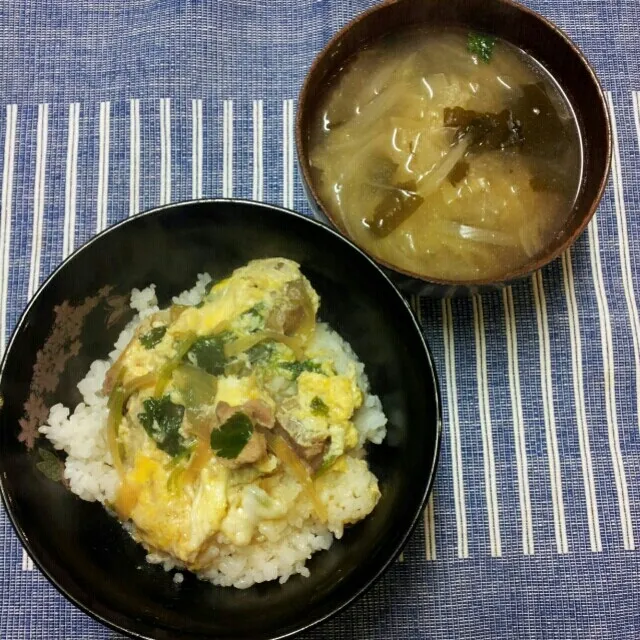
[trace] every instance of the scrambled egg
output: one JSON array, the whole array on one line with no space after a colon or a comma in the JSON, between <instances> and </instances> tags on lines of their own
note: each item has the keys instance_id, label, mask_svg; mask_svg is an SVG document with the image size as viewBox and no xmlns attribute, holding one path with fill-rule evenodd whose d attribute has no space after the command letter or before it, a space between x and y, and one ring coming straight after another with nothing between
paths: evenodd
<instances>
[{"instance_id":1,"label":"scrambled egg","mask_svg":"<svg viewBox=\"0 0 640 640\"><path fill-rule=\"evenodd\" d=\"M199 304L187 307L175 305L142 321L133 338L106 376L105 391L110 394L108 433L112 457L122 479L114 507L120 518L134 523L135 536L151 550L168 553L189 568L199 569L214 544L250 545L265 522L285 522L293 507L326 525L331 515L331 496L325 487L332 477L354 467L344 456L357 451L359 435L351 419L364 400L353 363L340 375L328 359L308 357L308 348L314 334L319 298L296 264L283 258L252 261L212 287ZM372 509L380 494L373 474L367 490Z\"/></svg>"}]
</instances>

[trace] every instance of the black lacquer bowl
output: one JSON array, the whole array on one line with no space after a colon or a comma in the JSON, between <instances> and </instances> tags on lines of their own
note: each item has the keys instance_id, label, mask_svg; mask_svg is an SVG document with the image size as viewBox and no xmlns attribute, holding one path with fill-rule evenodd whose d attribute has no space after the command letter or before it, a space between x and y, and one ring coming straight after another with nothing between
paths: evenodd
<instances>
[{"instance_id":1,"label":"black lacquer bowl","mask_svg":"<svg viewBox=\"0 0 640 640\"><path fill-rule=\"evenodd\" d=\"M330 228L280 208L248 202L219 200L174 204L128 219L96 237L65 262L40 289L19 322L0 369L0 478L3 500L19 537L38 566L61 592L82 609L109 626L140 638L281 638L311 626L336 613L362 594L396 558L414 527L431 488L438 455L441 427L438 386L430 355L410 308L378 267L361 251ZM75 385L85 375L92 360L107 356L118 334L132 315L127 303L130 289L156 283L160 305L168 304L172 295L191 286L199 272L208 271L215 280L252 259L277 256L296 260L322 298L321 316L348 340L366 366L374 392L380 396L390 421L386 443L371 448L369 461L380 482L382 499L370 517L353 527L326 552L317 553L308 564L312 577L258 585L246 590L216 587L187 573L183 584L174 584L170 573L146 563L144 551L99 504L81 501L54 478L63 464L51 455L49 445L37 435L37 428L47 417L49 407L58 401L74 407L80 399Z\"/></svg>"}]
</instances>

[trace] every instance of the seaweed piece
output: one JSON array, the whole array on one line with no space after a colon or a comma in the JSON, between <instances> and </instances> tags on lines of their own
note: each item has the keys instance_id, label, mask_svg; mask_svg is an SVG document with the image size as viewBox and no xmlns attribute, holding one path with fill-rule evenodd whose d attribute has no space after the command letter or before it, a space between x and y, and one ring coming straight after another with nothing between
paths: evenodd
<instances>
[{"instance_id":1,"label":"seaweed piece","mask_svg":"<svg viewBox=\"0 0 640 640\"><path fill-rule=\"evenodd\" d=\"M457 127L454 137L454 143L470 134L472 141L469 151L488 150L501 150L517 145L522 153L550 158L560 155L567 146L567 135L564 124L542 83L526 84L521 87L521 96L500 113L480 112L465 109L461 107L445 108L443 115L444 127Z\"/></svg>"},{"instance_id":2,"label":"seaweed piece","mask_svg":"<svg viewBox=\"0 0 640 640\"><path fill-rule=\"evenodd\" d=\"M470 167L469 163L465 160L460 160L453 168L449 173L447 177L452 186L456 186L460 182L465 179L468 173Z\"/></svg>"},{"instance_id":3,"label":"seaweed piece","mask_svg":"<svg viewBox=\"0 0 640 640\"><path fill-rule=\"evenodd\" d=\"M386 237L413 214L425 200L415 192L417 187L416 182L407 182L399 184L387 193L381 202L377 205L372 218L368 218L365 222L372 233L379 237Z\"/></svg>"},{"instance_id":4,"label":"seaweed piece","mask_svg":"<svg viewBox=\"0 0 640 640\"><path fill-rule=\"evenodd\" d=\"M567 188L566 173L555 163L546 162L541 158L539 159L533 159L530 167L531 171L530 186L535 192L550 191L561 193L565 193Z\"/></svg>"},{"instance_id":5,"label":"seaweed piece","mask_svg":"<svg viewBox=\"0 0 640 640\"><path fill-rule=\"evenodd\" d=\"M443 122L445 127L457 127L454 137L454 144L463 138L469 136L471 140L469 151L488 150L500 150L522 144L523 140L521 123L515 118L512 110L506 109L496 114L489 112L479 112L458 107L446 107L443 113Z\"/></svg>"},{"instance_id":6,"label":"seaweed piece","mask_svg":"<svg viewBox=\"0 0 640 640\"><path fill-rule=\"evenodd\" d=\"M468 33L467 48L469 52L476 56L485 63L489 63L491 59L495 45L497 41L495 37L482 34L475 32Z\"/></svg>"},{"instance_id":7,"label":"seaweed piece","mask_svg":"<svg viewBox=\"0 0 640 640\"><path fill-rule=\"evenodd\" d=\"M391 185L393 176L398 168L398 164L386 156L381 154L377 154L370 160L369 181L374 184L379 185Z\"/></svg>"},{"instance_id":8,"label":"seaweed piece","mask_svg":"<svg viewBox=\"0 0 640 640\"><path fill-rule=\"evenodd\" d=\"M522 152L529 155L543 156L547 159L560 155L567 146L568 142L565 127L554 105L546 92L543 83L527 84L521 87L522 95L513 106L514 117L519 121L523 139Z\"/></svg>"}]
</instances>

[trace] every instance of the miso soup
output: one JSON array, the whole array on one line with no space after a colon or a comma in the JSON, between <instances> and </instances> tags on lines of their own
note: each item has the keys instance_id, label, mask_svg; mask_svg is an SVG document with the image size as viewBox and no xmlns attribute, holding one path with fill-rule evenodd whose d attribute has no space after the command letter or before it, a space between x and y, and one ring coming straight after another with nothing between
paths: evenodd
<instances>
[{"instance_id":1,"label":"miso soup","mask_svg":"<svg viewBox=\"0 0 640 640\"><path fill-rule=\"evenodd\" d=\"M380 40L358 53L331 81L312 124L310 158L320 199L356 243L385 262L422 276L448 280L474 280L500 277L535 258L559 233L570 214L581 183L582 149L576 119L566 98L545 69L521 50L499 39L460 30L435 31L413 28Z\"/></svg>"}]
</instances>

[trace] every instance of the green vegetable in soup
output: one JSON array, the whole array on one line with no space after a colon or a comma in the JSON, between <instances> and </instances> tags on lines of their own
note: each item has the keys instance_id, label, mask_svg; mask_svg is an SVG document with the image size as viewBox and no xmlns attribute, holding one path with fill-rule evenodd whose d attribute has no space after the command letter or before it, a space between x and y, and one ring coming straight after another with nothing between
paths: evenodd
<instances>
[{"instance_id":1,"label":"green vegetable in soup","mask_svg":"<svg viewBox=\"0 0 640 640\"><path fill-rule=\"evenodd\" d=\"M373 217L366 220L367 226L375 236L384 237L388 235L413 214L425 200L416 193L417 186L415 182L400 183L394 188L390 189L375 209Z\"/></svg>"},{"instance_id":2,"label":"green vegetable in soup","mask_svg":"<svg viewBox=\"0 0 640 640\"><path fill-rule=\"evenodd\" d=\"M475 32L468 33L467 48L470 53L478 57L478 59L485 63L489 63L490 62L497 39L491 36L485 35Z\"/></svg>"},{"instance_id":3,"label":"green vegetable in soup","mask_svg":"<svg viewBox=\"0 0 640 640\"><path fill-rule=\"evenodd\" d=\"M219 429L215 429L211 432L210 441L211 448L218 457L229 459L235 459L246 445L253 434L253 425L249 417L244 412L237 412L230 417Z\"/></svg>"},{"instance_id":4,"label":"green vegetable in soup","mask_svg":"<svg viewBox=\"0 0 640 640\"><path fill-rule=\"evenodd\" d=\"M465 179L468 173L470 167L469 163L465 160L459 160L447 176L447 178L452 185L455 186L460 182Z\"/></svg>"},{"instance_id":5,"label":"green vegetable in soup","mask_svg":"<svg viewBox=\"0 0 640 640\"><path fill-rule=\"evenodd\" d=\"M523 140L520 123L516 120L511 110L505 109L499 113L479 112L458 107L447 108L443 111L444 127L457 127L453 141L458 142L464 138L470 140L469 151L500 150L521 144Z\"/></svg>"},{"instance_id":6,"label":"green vegetable in soup","mask_svg":"<svg viewBox=\"0 0 640 640\"><path fill-rule=\"evenodd\" d=\"M185 406L173 403L167 394L159 399L151 397L144 400L143 405L144 411L138 414L138 419L147 433L156 443L159 448L173 457L183 452L185 448L185 442L179 430L184 416Z\"/></svg>"},{"instance_id":7,"label":"green vegetable in soup","mask_svg":"<svg viewBox=\"0 0 640 640\"><path fill-rule=\"evenodd\" d=\"M149 350L156 346L162 339L166 333L168 327L164 326L159 326L152 329L146 333L140 336L139 340L145 349Z\"/></svg>"},{"instance_id":8,"label":"green vegetable in soup","mask_svg":"<svg viewBox=\"0 0 640 640\"><path fill-rule=\"evenodd\" d=\"M521 86L522 95L514 104L512 108L515 117L520 124L523 140L522 153L543 158L547 162L562 155L569 145L568 134L564 123L559 116L556 108L549 97L542 82Z\"/></svg>"}]
</instances>

